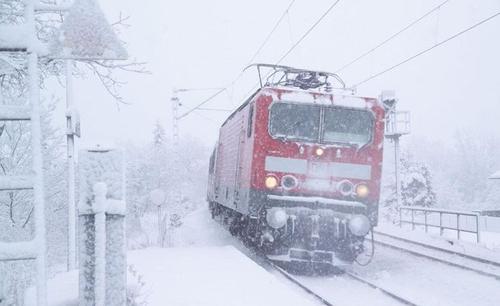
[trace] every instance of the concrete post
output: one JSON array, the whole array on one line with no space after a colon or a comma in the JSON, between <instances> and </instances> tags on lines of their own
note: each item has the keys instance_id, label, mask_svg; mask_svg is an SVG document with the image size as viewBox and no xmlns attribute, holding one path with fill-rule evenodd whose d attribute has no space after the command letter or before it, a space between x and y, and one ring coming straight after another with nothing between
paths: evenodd
<instances>
[{"instance_id":1,"label":"concrete post","mask_svg":"<svg viewBox=\"0 0 500 306\"><path fill-rule=\"evenodd\" d=\"M122 152L115 150L96 149L80 151L80 192L79 215L79 251L80 283L79 293L81 306L108 305L112 306L126 305L126 240L125 233L124 170L124 162Z\"/></svg>"}]
</instances>

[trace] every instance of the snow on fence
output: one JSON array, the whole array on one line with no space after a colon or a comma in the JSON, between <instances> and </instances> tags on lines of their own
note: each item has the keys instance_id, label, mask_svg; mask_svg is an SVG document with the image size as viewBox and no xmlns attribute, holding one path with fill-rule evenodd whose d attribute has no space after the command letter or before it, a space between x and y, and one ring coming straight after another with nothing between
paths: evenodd
<instances>
[{"instance_id":1,"label":"snow on fence","mask_svg":"<svg viewBox=\"0 0 500 306\"><path fill-rule=\"evenodd\" d=\"M79 263L80 273L79 298L81 306L92 305L100 306L109 305L126 305L126 271L125 202L124 161L122 152L115 150L95 149L80 152L80 193L79 216Z\"/></svg>"},{"instance_id":2,"label":"snow on fence","mask_svg":"<svg viewBox=\"0 0 500 306\"><path fill-rule=\"evenodd\" d=\"M457 239L461 239L461 233L473 233L476 237L476 242L480 243L480 214L476 212L461 211L455 210L435 209L419 207L403 206L399 210L400 226L404 224L410 224L413 230L415 230L416 226L423 226L428 233L429 228L438 228L440 236L443 236L446 230L456 231ZM408 212L410 216L410 219L405 219L404 216L408 216ZM403 214L406 210L407 214Z\"/></svg>"}]
</instances>

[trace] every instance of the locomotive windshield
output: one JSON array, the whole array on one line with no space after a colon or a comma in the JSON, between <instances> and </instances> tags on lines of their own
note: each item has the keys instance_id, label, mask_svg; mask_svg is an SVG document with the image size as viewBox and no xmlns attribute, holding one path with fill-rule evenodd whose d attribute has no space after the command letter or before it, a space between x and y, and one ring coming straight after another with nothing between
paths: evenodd
<instances>
[{"instance_id":1,"label":"locomotive windshield","mask_svg":"<svg viewBox=\"0 0 500 306\"><path fill-rule=\"evenodd\" d=\"M271 107L270 116L270 134L275 137L287 139L299 140L314 142L319 139L320 107L313 105L303 105L288 103L276 103Z\"/></svg>"},{"instance_id":2,"label":"locomotive windshield","mask_svg":"<svg viewBox=\"0 0 500 306\"><path fill-rule=\"evenodd\" d=\"M370 142L373 125L373 117L368 111L362 110L357 110L341 108L325 107L324 110L324 117L322 131L322 140L326 143L353 143L362 146Z\"/></svg>"},{"instance_id":3,"label":"locomotive windshield","mask_svg":"<svg viewBox=\"0 0 500 306\"><path fill-rule=\"evenodd\" d=\"M276 103L271 106L270 115L269 131L271 136L287 140L291 140L320 143L342 143L353 144L361 147L370 142L372 136L373 122L373 117L370 112L363 110L358 110L339 107L313 105L288 103Z\"/></svg>"}]
</instances>

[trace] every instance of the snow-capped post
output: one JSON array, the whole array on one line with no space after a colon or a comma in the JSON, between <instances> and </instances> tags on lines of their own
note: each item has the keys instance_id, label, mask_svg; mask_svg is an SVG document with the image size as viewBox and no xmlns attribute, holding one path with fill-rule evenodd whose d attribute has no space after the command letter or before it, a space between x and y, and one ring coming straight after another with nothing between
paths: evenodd
<instances>
[{"instance_id":1,"label":"snow-capped post","mask_svg":"<svg viewBox=\"0 0 500 306\"><path fill-rule=\"evenodd\" d=\"M98 147L94 149L80 151L80 172L79 231L80 305L126 305L126 274L125 197L124 157L122 151Z\"/></svg>"},{"instance_id":2,"label":"snow-capped post","mask_svg":"<svg viewBox=\"0 0 500 306\"><path fill-rule=\"evenodd\" d=\"M102 182L98 182L93 187L94 196L93 207L95 222L95 282L94 286L95 294L95 306L105 306L105 292L106 286L105 279L106 245L106 216L105 216L107 188L106 184Z\"/></svg>"}]
</instances>

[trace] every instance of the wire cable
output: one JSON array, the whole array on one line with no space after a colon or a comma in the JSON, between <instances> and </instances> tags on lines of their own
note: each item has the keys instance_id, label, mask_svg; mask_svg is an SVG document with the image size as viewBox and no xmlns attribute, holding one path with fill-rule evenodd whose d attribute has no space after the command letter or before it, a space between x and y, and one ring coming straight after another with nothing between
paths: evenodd
<instances>
[{"instance_id":1,"label":"wire cable","mask_svg":"<svg viewBox=\"0 0 500 306\"><path fill-rule=\"evenodd\" d=\"M336 6L340 1L341 0L336 0L320 17L301 37L295 44L293 44L291 48L281 56L281 57L276 63L276 65L280 64L303 40L318 26L318 25Z\"/></svg>"},{"instance_id":2,"label":"wire cable","mask_svg":"<svg viewBox=\"0 0 500 306\"><path fill-rule=\"evenodd\" d=\"M207 103L219 95L227 89L228 88L221 88L221 89L211 96L200 103L195 107L192 108L182 115L176 118L179 120L185 117L203 105Z\"/></svg>"},{"instance_id":3,"label":"wire cable","mask_svg":"<svg viewBox=\"0 0 500 306\"><path fill-rule=\"evenodd\" d=\"M396 68L436 48L456 38L477 27L499 16L500 12L498 12L465 29L430 47L426 49L421 51L414 55L396 64L365 79L352 86L356 87L365 83L386 73L391 71Z\"/></svg>"},{"instance_id":4,"label":"wire cable","mask_svg":"<svg viewBox=\"0 0 500 306\"><path fill-rule=\"evenodd\" d=\"M334 73L338 74L338 73L352 65L368 55L372 53L387 43L395 38L415 25L439 9L446 4L452 0L446 0L441 3L437 6L432 9L403 28L390 36L375 46L344 65L335 71Z\"/></svg>"},{"instance_id":5,"label":"wire cable","mask_svg":"<svg viewBox=\"0 0 500 306\"><path fill-rule=\"evenodd\" d=\"M282 14L272 29L268 34L265 39L254 54L249 61L248 60L247 66L251 64L255 59L270 39L278 27L286 16L296 0L292 0L289 4L285 11Z\"/></svg>"},{"instance_id":6,"label":"wire cable","mask_svg":"<svg viewBox=\"0 0 500 306\"><path fill-rule=\"evenodd\" d=\"M296 1L297 0L292 0L287 7L275 24L264 40L251 58L248 62L250 65L268 42L291 8ZM240 79L244 72L244 70L242 70L231 83L227 86L223 88L207 99L202 102L197 106L188 111L179 117L177 118L179 119L183 118L203 105L209 102L215 98L232 86Z\"/></svg>"}]
</instances>

